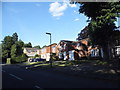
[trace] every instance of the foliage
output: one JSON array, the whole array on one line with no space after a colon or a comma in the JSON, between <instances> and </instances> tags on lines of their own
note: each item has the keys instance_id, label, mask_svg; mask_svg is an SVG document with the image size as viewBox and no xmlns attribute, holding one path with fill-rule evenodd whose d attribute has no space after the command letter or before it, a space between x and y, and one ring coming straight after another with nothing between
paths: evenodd
<instances>
[{"instance_id":1,"label":"foliage","mask_svg":"<svg viewBox=\"0 0 120 90\"><path fill-rule=\"evenodd\" d=\"M17 41L16 40L16 44L17 44L21 47L25 46L24 45L24 42L21 40Z\"/></svg>"},{"instance_id":2,"label":"foliage","mask_svg":"<svg viewBox=\"0 0 120 90\"><path fill-rule=\"evenodd\" d=\"M10 58L11 57L10 54L11 48L13 44L14 44L13 39L11 36L7 36L3 39L2 44L2 58Z\"/></svg>"},{"instance_id":3,"label":"foliage","mask_svg":"<svg viewBox=\"0 0 120 90\"><path fill-rule=\"evenodd\" d=\"M56 57L56 53L52 53L51 58L53 60L58 60L59 59L57 55Z\"/></svg>"},{"instance_id":4,"label":"foliage","mask_svg":"<svg viewBox=\"0 0 120 90\"><path fill-rule=\"evenodd\" d=\"M77 40L81 40L89 37L88 30L88 26L87 26L82 30L81 31L78 35L78 36Z\"/></svg>"},{"instance_id":5,"label":"foliage","mask_svg":"<svg viewBox=\"0 0 120 90\"><path fill-rule=\"evenodd\" d=\"M97 60L96 63L98 65L104 65L108 64L108 62Z\"/></svg>"},{"instance_id":6,"label":"foliage","mask_svg":"<svg viewBox=\"0 0 120 90\"><path fill-rule=\"evenodd\" d=\"M23 54L21 55L16 57L12 57L12 63L18 63L25 62L27 59L28 58L27 55Z\"/></svg>"},{"instance_id":7,"label":"foliage","mask_svg":"<svg viewBox=\"0 0 120 90\"><path fill-rule=\"evenodd\" d=\"M114 22L118 19L115 18L118 17L120 12L120 7L119 2L76 2L81 4L80 7L79 12L82 13L88 17L89 24L88 26L90 39L93 45L98 44L96 45L100 45L103 49L104 59L107 59L109 57L107 51L108 53L108 45L112 45L114 43L113 41L115 40L114 35L114 31L115 31L117 27L116 27ZM72 0L74 1L76 0Z\"/></svg>"},{"instance_id":8,"label":"foliage","mask_svg":"<svg viewBox=\"0 0 120 90\"><path fill-rule=\"evenodd\" d=\"M26 60L26 56L27 55L23 54L23 50L20 43L18 42L14 44L13 43L11 50L11 57L14 63L15 62L23 62L21 61Z\"/></svg>"},{"instance_id":9,"label":"foliage","mask_svg":"<svg viewBox=\"0 0 120 90\"><path fill-rule=\"evenodd\" d=\"M103 3L99 2L91 2L93 3L83 2L85 3L81 3L80 10L79 8L80 13L83 13L91 19L89 25L89 33L91 40L94 43L92 44L97 44L103 46L104 46L109 43L114 43L112 42L111 42L113 38L113 31L116 31L114 30L118 27L116 27L114 22L118 19L115 18L120 15L118 14L120 11L119 7L120 7L118 2L103 2L105 3L101 2Z\"/></svg>"},{"instance_id":10,"label":"foliage","mask_svg":"<svg viewBox=\"0 0 120 90\"><path fill-rule=\"evenodd\" d=\"M45 44L42 48L46 47L46 46Z\"/></svg>"},{"instance_id":11,"label":"foliage","mask_svg":"<svg viewBox=\"0 0 120 90\"><path fill-rule=\"evenodd\" d=\"M11 58L7 58L7 60L6 64L11 64Z\"/></svg>"},{"instance_id":12,"label":"foliage","mask_svg":"<svg viewBox=\"0 0 120 90\"><path fill-rule=\"evenodd\" d=\"M17 50L18 52L17 45L15 43L13 46L12 44L11 52L11 56L12 58L17 56Z\"/></svg>"},{"instance_id":13,"label":"foliage","mask_svg":"<svg viewBox=\"0 0 120 90\"><path fill-rule=\"evenodd\" d=\"M41 45L37 45L37 46L32 47L34 48L41 49L40 46Z\"/></svg>"},{"instance_id":14,"label":"foliage","mask_svg":"<svg viewBox=\"0 0 120 90\"><path fill-rule=\"evenodd\" d=\"M41 55L36 54L33 58L38 58L36 57L41 58Z\"/></svg>"},{"instance_id":15,"label":"foliage","mask_svg":"<svg viewBox=\"0 0 120 90\"><path fill-rule=\"evenodd\" d=\"M2 47L2 61L6 62L7 60L7 58L11 58L12 60L12 62L21 62L26 60L27 58L27 57L24 53L23 55L23 50L24 42L21 40L18 41L18 37L17 33L13 33L13 35L11 36L5 36L3 40L1 45ZM32 46L30 42L29 41L28 46Z\"/></svg>"},{"instance_id":16,"label":"foliage","mask_svg":"<svg viewBox=\"0 0 120 90\"><path fill-rule=\"evenodd\" d=\"M32 48L32 44L30 42L26 44L24 44L24 47Z\"/></svg>"},{"instance_id":17,"label":"foliage","mask_svg":"<svg viewBox=\"0 0 120 90\"><path fill-rule=\"evenodd\" d=\"M28 58L28 56L27 55L23 53L22 56L22 62L26 61Z\"/></svg>"},{"instance_id":18,"label":"foliage","mask_svg":"<svg viewBox=\"0 0 120 90\"><path fill-rule=\"evenodd\" d=\"M21 55L23 52L23 50L21 45L18 41L17 43L13 44L11 50L11 55L12 57Z\"/></svg>"},{"instance_id":19,"label":"foliage","mask_svg":"<svg viewBox=\"0 0 120 90\"><path fill-rule=\"evenodd\" d=\"M14 33L13 33L12 37L13 39L14 44L17 40L18 42L18 36L16 32Z\"/></svg>"}]
</instances>

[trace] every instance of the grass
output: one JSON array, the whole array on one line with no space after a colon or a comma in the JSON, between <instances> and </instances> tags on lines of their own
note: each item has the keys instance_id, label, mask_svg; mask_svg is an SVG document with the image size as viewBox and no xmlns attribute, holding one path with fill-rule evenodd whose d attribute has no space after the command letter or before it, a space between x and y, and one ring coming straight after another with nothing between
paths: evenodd
<instances>
[{"instance_id":1,"label":"grass","mask_svg":"<svg viewBox=\"0 0 120 90\"><path fill-rule=\"evenodd\" d=\"M50 64L37 64L39 65L34 65L34 67L44 66L48 66Z\"/></svg>"},{"instance_id":2,"label":"grass","mask_svg":"<svg viewBox=\"0 0 120 90\"><path fill-rule=\"evenodd\" d=\"M43 61L39 61L41 62L26 62L25 65L30 65L41 64L45 62Z\"/></svg>"},{"instance_id":3,"label":"grass","mask_svg":"<svg viewBox=\"0 0 120 90\"><path fill-rule=\"evenodd\" d=\"M67 65L65 64L61 64L57 66L63 66L63 67Z\"/></svg>"},{"instance_id":4,"label":"grass","mask_svg":"<svg viewBox=\"0 0 120 90\"><path fill-rule=\"evenodd\" d=\"M107 63L107 62L99 60L73 60L71 61L55 61L57 62L53 61L52 64L52 66L55 67L59 67L70 66L78 64L76 65L81 64L89 63L87 64L91 63L95 63L97 65L106 65ZM47 63L47 61L42 61L38 62L34 62L30 63L28 61L25 65L29 66L32 65L33 65L32 68L42 66L50 66L50 63Z\"/></svg>"},{"instance_id":5,"label":"grass","mask_svg":"<svg viewBox=\"0 0 120 90\"><path fill-rule=\"evenodd\" d=\"M99 65L107 65L108 63L109 62L98 60L96 60L96 64Z\"/></svg>"}]
</instances>

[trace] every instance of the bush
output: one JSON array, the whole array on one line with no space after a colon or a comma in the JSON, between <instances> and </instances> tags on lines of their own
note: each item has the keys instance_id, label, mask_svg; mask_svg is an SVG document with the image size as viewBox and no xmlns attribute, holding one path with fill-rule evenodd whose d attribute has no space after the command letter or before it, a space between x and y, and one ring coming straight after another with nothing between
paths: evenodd
<instances>
[{"instance_id":1,"label":"bush","mask_svg":"<svg viewBox=\"0 0 120 90\"><path fill-rule=\"evenodd\" d=\"M27 60L28 56L26 54L22 54L22 55L16 57L12 57L12 63L18 63L25 62Z\"/></svg>"},{"instance_id":2,"label":"bush","mask_svg":"<svg viewBox=\"0 0 120 90\"><path fill-rule=\"evenodd\" d=\"M27 61L28 57L26 54L22 54L22 62Z\"/></svg>"},{"instance_id":3,"label":"bush","mask_svg":"<svg viewBox=\"0 0 120 90\"><path fill-rule=\"evenodd\" d=\"M53 61L59 60L59 58L60 57L56 56L56 53L52 53L51 58Z\"/></svg>"},{"instance_id":4,"label":"bush","mask_svg":"<svg viewBox=\"0 0 120 90\"><path fill-rule=\"evenodd\" d=\"M41 55L36 54L36 55L31 58L41 58Z\"/></svg>"}]
</instances>

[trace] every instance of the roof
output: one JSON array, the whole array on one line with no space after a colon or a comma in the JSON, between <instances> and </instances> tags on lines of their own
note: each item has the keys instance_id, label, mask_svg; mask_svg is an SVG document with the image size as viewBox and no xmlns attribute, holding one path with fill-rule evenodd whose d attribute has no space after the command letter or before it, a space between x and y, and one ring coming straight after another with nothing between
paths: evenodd
<instances>
[{"instance_id":1,"label":"roof","mask_svg":"<svg viewBox=\"0 0 120 90\"><path fill-rule=\"evenodd\" d=\"M46 47L52 46L53 45L57 45L57 43L53 43L53 44L40 48L42 49Z\"/></svg>"},{"instance_id":2,"label":"roof","mask_svg":"<svg viewBox=\"0 0 120 90\"><path fill-rule=\"evenodd\" d=\"M24 48L27 49L35 49L36 50L38 48Z\"/></svg>"}]
</instances>

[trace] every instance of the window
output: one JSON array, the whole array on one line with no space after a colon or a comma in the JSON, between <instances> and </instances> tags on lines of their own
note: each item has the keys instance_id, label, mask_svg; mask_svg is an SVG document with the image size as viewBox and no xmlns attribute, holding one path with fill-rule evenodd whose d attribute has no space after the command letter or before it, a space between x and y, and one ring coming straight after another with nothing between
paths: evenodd
<instances>
[{"instance_id":1,"label":"window","mask_svg":"<svg viewBox=\"0 0 120 90\"><path fill-rule=\"evenodd\" d=\"M52 52L55 53L56 51L56 46L53 46L52 48Z\"/></svg>"}]
</instances>

